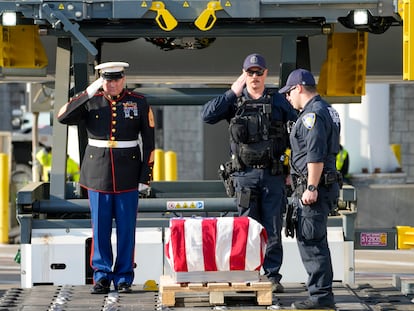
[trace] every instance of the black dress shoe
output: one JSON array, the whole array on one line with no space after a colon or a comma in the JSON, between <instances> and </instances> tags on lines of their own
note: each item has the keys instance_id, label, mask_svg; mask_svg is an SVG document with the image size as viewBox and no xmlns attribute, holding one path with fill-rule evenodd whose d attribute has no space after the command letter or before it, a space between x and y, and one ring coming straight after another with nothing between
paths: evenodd
<instances>
[{"instance_id":1,"label":"black dress shoe","mask_svg":"<svg viewBox=\"0 0 414 311\"><path fill-rule=\"evenodd\" d=\"M307 299L303 301L297 301L293 303L292 303L291 307L294 309L304 310L319 309L327 309L336 310L335 303L321 303L315 302L309 299Z\"/></svg>"},{"instance_id":2,"label":"black dress shoe","mask_svg":"<svg viewBox=\"0 0 414 311\"><path fill-rule=\"evenodd\" d=\"M275 293L284 293L284 286L279 282L272 282L272 292Z\"/></svg>"},{"instance_id":3,"label":"black dress shoe","mask_svg":"<svg viewBox=\"0 0 414 311\"><path fill-rule=\"evenodd\" d=\"M125 282L121 282L123 283L119 283L116 288L119 294L120 293L128 293L132 292L131 285Z\"/></svg>"},{"instance_id":4,"label":"black dress shoe","mask_svg":"<svg viewBox=\"0 0 414 311\"><path fill-rule=\"evenodd\" d=\"M91 294L108 294L110 290L110 283L107 279L103 278L101 278L101 279L97 281L91 290Z\"/></svg>"}]
</instances>

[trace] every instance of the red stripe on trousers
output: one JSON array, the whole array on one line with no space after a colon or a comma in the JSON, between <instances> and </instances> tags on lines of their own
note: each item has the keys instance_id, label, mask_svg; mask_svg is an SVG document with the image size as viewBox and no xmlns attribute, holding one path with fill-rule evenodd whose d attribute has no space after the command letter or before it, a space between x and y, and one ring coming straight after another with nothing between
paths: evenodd
<instances>
[{"instance_id":1,"label":"red stripe on trousers","mask_svg":"<svg viewBox=\"0 0 414 311\"><path fill-rule=\"evenodd\" d=\"M184 229L185 219L172 219L170 238L172 242L173 247L172 248L173 254L174 270L178 272L188 272L186 257L185 233L185 227Z\"/></svg>"},{"instance_id":2,"label":"red stripe on trousers","mask_svg":"<svg viewBox=\"0 0 414 311\"><path fill-rule=\"evenodd\" d=\"M246 251L247 245L249 225L249 219L246 217L234 217L233 230L232 244L230 258L230 270L245 270Z\"/></svg>"},{"instance_id":3,"label":"red stripe on trousers","mask_svg":"<svg viewBox=\"0 0 414 311\"><path fill-rule=\"evenodd\" d=\"M202 237L203 241L202 242L204 262L204 267L205 271L217 271L216 258L216 251L217 223L217 219L204 219L202 222Z\"/></svg>"}]
</instances>

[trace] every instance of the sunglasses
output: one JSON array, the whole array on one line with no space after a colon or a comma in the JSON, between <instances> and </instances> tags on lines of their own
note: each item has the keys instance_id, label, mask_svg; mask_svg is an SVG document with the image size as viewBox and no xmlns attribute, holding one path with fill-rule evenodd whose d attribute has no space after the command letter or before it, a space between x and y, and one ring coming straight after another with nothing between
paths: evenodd
<instances>
[{"instance_id":1,"label":"sunglasses","mask_svg":"<svg viewBox=\"0 0 414 311\"><path fill-rule=\"evenodd\" d=\"M258 76L263 76L265 70L263 69L261 70L246 70L248 76L252 77L255 73Z\"/></svg>"},{"instance_id":2,"label":"sunglasses","mask_svg":"<svg viewBox=\"0 0 414 311\"><path fill-rule=\"evenodd\" d=\"M290 96L291 91L292 91L298 87L295 86L291 88L285 93L289 96Z\"/></svg>"}]
</instances>

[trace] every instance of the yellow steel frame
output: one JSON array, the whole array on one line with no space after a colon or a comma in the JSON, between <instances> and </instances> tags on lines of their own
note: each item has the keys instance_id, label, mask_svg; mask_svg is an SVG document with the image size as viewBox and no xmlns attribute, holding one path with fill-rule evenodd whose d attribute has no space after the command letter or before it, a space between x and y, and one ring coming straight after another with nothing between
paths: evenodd
<instances>
[{"instance_id":1,"label":"yellow steel frame","mask_svg":"<svg viewBox=\"0 0 414 311\"><path fill-rule=\"evenodd\" d=\"M364 32L355 32L353 33L333 33L328 36L327 51L327 58L322 66L318 84L318 92L323 96L361 96L365 94L366 61L367 55L368 33Z\"/></svg>"},{"instance_id":2,"label":"yellow steel frame","mask_svg":"<svg viewBox=\"0 0 414 311\"><path fill-rule=\"evenodd\" d=\"M400 13L403 19L403 80L414 80L414 31L410 31L414 25L414 21L412 20L414 15L414 5L412 5L410 0L401 0L399 3L399 7Z\"/></svg>"},{"instance_id":3,"label":"yellow steel frame","mask_svg":"<svg viewBox=\"0 0 414 311\"><path fill-rule=\"evenodd\" d=\"M14 26L0 26L0 67L3 68L20 69L24 68L35 69L42 69L47 67L48 63L47 56L39 36L39 29L37 25L18 25Z\"/></svg>"}]
</instances>

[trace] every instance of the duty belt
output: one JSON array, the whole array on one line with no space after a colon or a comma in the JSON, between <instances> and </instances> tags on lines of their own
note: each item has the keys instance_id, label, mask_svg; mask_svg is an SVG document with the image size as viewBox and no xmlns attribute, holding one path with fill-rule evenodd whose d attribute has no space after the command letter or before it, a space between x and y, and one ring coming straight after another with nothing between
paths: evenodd
<instances>
[{"instance_id":1,"label":"duty belt","mask_svg":"<svg viewBox=\"0 0 414 311\"><path fill-rule=\"evenodd\" d=\"M305 185L306 187L307 182L307 178L304 176L302 177L298 175L294 174L291 175L292 179L292 183L294 187L295 188L296 188L300 185Z\"/></svg>"},{"instance_id":2,"label":"duty belt","mask_svg":"<svg viewBox=\"0 0 414 311\"><path fill-rule=\"evenodd\" d=\"M328 185L336 183L342 183L342 176L340 172L334 171L330 171L332 172L326 172L322 174L320 181L318 185L325 186L323 185ZM305 185L306 187L307 181L307 177L294 174L292 176L291 174L292 180L292 182L295 188L299 185Z\"/></svg>"},{"instance_id":3,"label":"duty belt","mask_svg":"<svg viewBox=\"0 0 414 311\"><path fill-rule=\"evenodd\" d=\"M264 164L260 164L258 165L249 165L246 167L250 167L256 169L264 169L268 167L268 165Z\"/></svg>"},{"instance_id":4,"label":"duty belt","mask_svg":"<svg viewBox=\"0 0 414 311\"><path fill-rule=\"evenodd\" d=\"M137 146L138 144L138 140L126 141L118 141L104 140L94 139L88 138L88 144L91 146L101 148L132 148Z\"/></svg>"}]
</instances>

